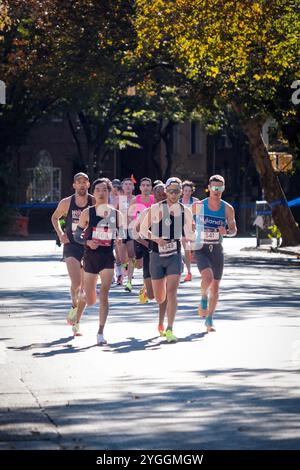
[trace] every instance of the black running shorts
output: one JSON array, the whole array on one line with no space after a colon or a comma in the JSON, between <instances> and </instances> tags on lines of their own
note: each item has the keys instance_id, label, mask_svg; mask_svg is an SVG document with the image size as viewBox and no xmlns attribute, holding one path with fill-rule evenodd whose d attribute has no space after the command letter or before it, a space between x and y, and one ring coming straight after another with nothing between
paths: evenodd
<instances>
[{"instance_id":1,"label":"black running shorts","mask_svg":"<svg viewBox=\"0 0 300 470\"><path fill-rule=\"evenodd\" d=\"M85 251L83 261L83 267L85 272L93 274L97 274L105 269L114 269L114 265L115 259L113 253L103 253L91 250Z\"/></svg>"},{"instance_id":2,"label":"black running shorts","mask_svg":"<svg viewBox=\"0 0 300 470\"><path fill-rule=\"evenodd\" d=\"M221 244L204 244L202 248L194 251L194 259L200 272L205 269L209 268L213 271L213 275L215 280L221 280L223 273L224 261L224 257L223 248Z\"/></svg>"},{"instance_id":3,"label":"black running shorts","mask_svg":"<svg viewBox=\"0 0 300 470\"><path fill-rule=\"evenodd\" d=\"M68 243L63 245L63 257L64 261L66 258L72 257L76 259L80 262L82 261L84 252L84 246L77 243Z\"/></svg>"}]
</instances>

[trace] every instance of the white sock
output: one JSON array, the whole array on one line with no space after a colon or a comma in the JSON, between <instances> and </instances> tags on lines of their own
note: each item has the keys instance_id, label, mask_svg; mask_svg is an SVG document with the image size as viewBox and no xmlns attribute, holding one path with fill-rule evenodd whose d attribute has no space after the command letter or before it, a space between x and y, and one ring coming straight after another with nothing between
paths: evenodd
<instances>
[{"instance_id":1,"label":"white sock","mask_svg":"<svg viewBox=\"0 0 300 470\"><path fill-rule=\"evenodd\" d=\"M122 275L122 265L120 264L121 265L116 265L115 272L116 270L116 275L118 276Z\"/></svg>"}]
</instances>

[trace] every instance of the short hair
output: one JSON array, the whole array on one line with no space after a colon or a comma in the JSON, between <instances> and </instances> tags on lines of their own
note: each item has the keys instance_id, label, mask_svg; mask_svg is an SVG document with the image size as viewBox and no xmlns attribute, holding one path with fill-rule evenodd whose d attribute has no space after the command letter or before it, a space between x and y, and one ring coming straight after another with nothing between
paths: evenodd
<instances>
[{"instance_id":1,"label":"short hair","mask_svg":"<svg viewBox=\"0 0 300 470\"><path fill-rule=\"evenodd\" d=\"M127 177L123 179L121 184L123 185L124 182L129 181L134 184L131 178L129 177Z\"/></svg>"},{"instance_id":2,"label":"short hair","mask_svg":"<svg viewBox=\"0 0 300 470\"><path fill-rule=\"evenodd\" d=\"M161 188L165 189L165 186L163 182L159 182L153 187L153 191L155 191L159 188Z\"/></svg>"},{"instance_id":3,"label":"short hair","mask_svg":"<svg viewBox=\"0 0 300 470\"><path fill-rule=\"evenodd\" d=\"M120 189L121 185L121 181L118 179L113 179L111 182L113 187L119 187Z\"/></svg>"},{"instance_id":4,"label":"short hair","mask_svg":"<svg viewBox=\"0 0 300 470\"><path fill-rule=\"evenodd\" d=\"M95 189L95 187L99 184L105 183L109 192L111 192L112 188L112 186L111 182L108 178L104 177L100 177L102 178L97 178L92 184L91 192L93 193Z\"/></svg>"},{"instance_id":5,"label":"short hair","mask_svg":"<svg viewBox=\"0 0 300 470\"><path fill-rule=\"evenodd\" d=\"M140 184L145 181L149 182L152 186L152 180L148 177L144 177L140 180Z\"/></svg>"},{"instance_id":6,"label":"short hair","mask_svg":"<svg viewBox=\"0 0 300 470\"><path fill-rule=\"evenodd\" d=\"M78 172L80 173L75 174L73 178L73 182L74 182L81 177L83 177L87 179L89 182L89 178L87 174L83 172Z\"/></svg>"},{"instance_id":7,"label":"short hair","mask_svg":"<svg viewBox=\"0 0 300 470\"><path fill-rule=\"evenodd\" d=\"M185 180L182 184L182 188L183 190L185 186L187 186L191 188L192 190L192 192L194 192L196 188L195 189L195 185L192 181L188 180Z\"/></svg>"},{"instance_id":8,"label":"short hair","mask_svg":"<svg viewBox=\"0 0 300 470\"><path fill-rule=\"evenodd\" d=\"M168 178L168 179L165 184L165 188L167 189L171 184L175 183L181 186L179 187L182 187L182 181L177 177L172 177Z\"/></svg>"},{"instance_id":9,"label":"short hair","mask_svg":"<svg viewBox=\"0 0 300 470\"><path fill-rule=\"evenodd\" d=\"M225 181L224 177L218 174L216 174L212 176L209 179L209 184L213 181L220 182L224 185L225 185Z\"/></svg>"}]
</instances>

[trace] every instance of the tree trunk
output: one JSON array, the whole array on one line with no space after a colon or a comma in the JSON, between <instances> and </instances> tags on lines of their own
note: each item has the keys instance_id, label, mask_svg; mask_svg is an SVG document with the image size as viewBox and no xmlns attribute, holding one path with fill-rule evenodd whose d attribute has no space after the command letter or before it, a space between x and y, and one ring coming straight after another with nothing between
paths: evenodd
<instances>
[{"instance_id":1,"label":"tree trunk","mask_svg":"<svg viewBox=\"0 0 300 470\"><path fill-rule=\"evenodd\" d=\"M241 124L244 131L249 140L251 155L255 163L256 168L260 176L262 188L264 189L265 197L272 209L272 216L275 224L280 230L282 238L282 246L293 246L300 245L300 230L296 223L290 208L288 207L286 197L283 191L278 178L272 166L267 149L262 138L261 124L255 120L244 120Z\"/></svg>"},{"instance_id":2,"label":"tree trunk","mask_svg":"<svg viewBox=\"0 0 300 470\"><path fill-rule=\"evenodd\" d=\"M161 139L160 131L161 133L162 120L161 120L157 123L153 124L149 124L149 132L151 136L150 141L151 142L150 147L150 157L154 170L154 176L153 180L157 179L161 179L162 175L162 169L160 164L156 159L157 153L157 149L158 151Z\"/></svg>"},{"instance_id":3,"label":"tree trunk","mask_svg":"<svg viewBox=\"0 0 300 470\"><path fill-rule=\"evenodd\" d=\"M164 129L161 133L161 136L165 144L165 147L166 151L165 156L167 163L167 164L163 177L164 181L165 180L169 178L171 173L173 161L173 155L171 149L171 134L172 130L174 127L175 123L171 121L170 120Z\"/></svg>"}]
</instances>

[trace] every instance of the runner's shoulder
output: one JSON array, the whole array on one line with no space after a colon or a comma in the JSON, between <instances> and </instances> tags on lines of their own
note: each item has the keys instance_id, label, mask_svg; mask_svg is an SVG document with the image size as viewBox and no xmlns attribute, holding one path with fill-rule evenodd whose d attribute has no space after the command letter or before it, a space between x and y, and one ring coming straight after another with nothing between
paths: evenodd
<instances>
[{"instance_id":1,"label":"runner's shoulder","mask_svg":"<svg viewBox=\"0 0 300 470\"><path fill-rule=\"evenodd\" d=\"M201 199L196 199L193 203L191 207L193 215L194 214L200 209L200 208L203 204L204 203L204 199L200 200Z\"/></svg>"},{"instance_id":2,"label":"runner's shoulder","mask_svg":"<svg viewBox=\"0 0 300 470\"><path fill-rule=\"evenodd\" d=\"M221 201L223 201L225 206L225 210L227 210L231 212L234 212L234 207L230 204L227 202L223 200Z\"/></svg>"},{"instance_id":3,"label":"runner's shoulder","mask_svg":"<svg viewBox=\"0 0 300 470\"><path fill-rule=\"evenodd\" d=\"M72 197L71 195L60 200L60 202L59 202L56 210L58 210L62 212L64 212L65 216L67 214L69 209Z\"/></svg>"}]
</instances>

